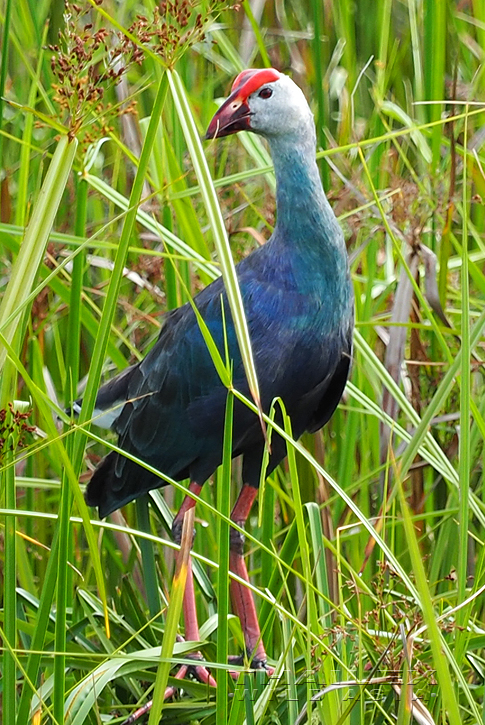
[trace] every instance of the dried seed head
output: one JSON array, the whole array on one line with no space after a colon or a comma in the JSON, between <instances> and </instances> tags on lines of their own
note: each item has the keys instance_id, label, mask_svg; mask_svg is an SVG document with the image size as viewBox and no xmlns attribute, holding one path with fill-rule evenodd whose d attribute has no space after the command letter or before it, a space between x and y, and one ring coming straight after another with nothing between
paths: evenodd
<instances>
[{"instance_id":1,"label":"dried seed head","mask_svg":"<svg viewBox=\"0 0 485 725\"><path fill-rule=\"evenodd\" d=\"M15 407L12 402L8 402L8 408L0 410L0 466L3 458L6 451L15 451L26 446L26 435L35 431L35 426L30 426L27 422L32 412L32 409L22 411Z\"/></svg>"},{"instance_id":2,"label":"dried seed head","mask_svg":"<svg viewBox=\"0 0 485 725\"><path fill-rule=\"evenodd\" d=\"M92 7L83 8L79 5L66 2L64 15L65 27L60 34L59 43L48 46L52 53L51 68L56 80L53 85L54 99L65 114L70 137L80 137L80 141L87 141L89 128L89 139L111 131L113 120L124 113L136 113L134 105L109 107L105 100L106 89L119 82L127 67L133 64L142 64L146 48L160 56L166 66L171 66L191 45L202 40L208 19L230 6L220 0L211 0L202 14L199 0L162 0L154 10L151 19L138 14L126 34L95 27L99 17ZM95 0L99 6L103 0Z\"/></svg>"},{"instance_id":3,"label":"dried seed head","mask_svg":"<svg viewBox=\"0 0 485 725\"><path fill-rule=\"evenodd\" d=\"M204 39L204 26L210 17L218 14L229 7L226 3L219 0L214 0L204 10L204 14L195 10L200 3L185 0L162 0L154 10L151 21L142 15L138 15L129 29L130 34L136 38L137 43L126 37L124 48L133 62L139 62L138 43L148 47L160 56L167 66L172 66L175 62L190 46Z\"/></svg>"}]
</instances>

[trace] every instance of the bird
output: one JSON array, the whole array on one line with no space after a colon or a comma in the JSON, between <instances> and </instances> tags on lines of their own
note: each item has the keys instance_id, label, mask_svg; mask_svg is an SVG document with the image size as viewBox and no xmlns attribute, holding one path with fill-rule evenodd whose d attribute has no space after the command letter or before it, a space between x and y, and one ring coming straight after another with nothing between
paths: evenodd
<instances>
[{"instance_id":1,"label":"bird","mask_svg":"<svg viewBox=\"0 0 485 725\"><path fill-rule=\"evenodd\" d=\"M211 120L205 138L213 141L245 130L260 135L268 143L276 178L276 222L269 240L235 265L259 383L262 410L267 414L276 398L281 400L290 419L295 440L305 432L316 432L329 421L343 394L351 365L354 306L348 258L342 231L325 194L316 161L316 138L314 118L303 92L289 76L273 68L243 70L235 79L230 93ZM118 433L118 447L130 457L114 449L100 462L86 488L86 504L97 507L101 518L151 490L166 484L164 480L132 459L139 459L175 481L189 480L188 493L173 523L174 539L180 541L183 516L196 503L190 494L197 494L222 461L225 413L228 390L221 381L209 352L193 307L188 303L167 313L157 341L145 357L99 388L94 414L95 422ZM230 517L243 529L258 490L266 442L259 418L248 406L236 399L233 413L232 457L242 456L242 488ZM218 278L197 294L192 300L223 357L226 344L231 361L233 387L247 397L251 397L222 278ZM233 608L241 621L247 653L254 667L268 666L251 591L235 580L230 581ZM244 557L244 536L231 527L230 570L248 582ZM193 583L185 592L184 609L186 638L198 640ZM286 456L286 442L274 432L265 475L269 475ZM214 683L202 667L202 679ZM74 412L80 411L80 399L73 406Z\"/></svg>"}]
</instances>

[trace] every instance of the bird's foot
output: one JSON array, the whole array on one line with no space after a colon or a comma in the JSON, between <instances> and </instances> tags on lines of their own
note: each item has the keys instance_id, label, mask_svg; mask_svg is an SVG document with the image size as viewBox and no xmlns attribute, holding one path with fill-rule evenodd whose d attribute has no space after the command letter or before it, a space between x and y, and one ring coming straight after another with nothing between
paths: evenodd
<instances>
[{"instance_id":1,"label":"bird's foot","mask_svg":"<svg viewBox=\"0 0 485 725\"><path fill-rule=\"evenodd\" d=\"M270 678L275 673L275 668L268 664L266 658L254 657L250 662L250 670L264 670ZM229 656L228 660L230 665L243 666L248 661L248 657L241 654L242 655ZM231 677L236 680L239 678L240 672L238 671L230 671Z\"/></svg>"},{"instance_id":2,"label":"bird's foot","mask_svg":"<svg viewBox=\"0 0 485 725\"><path fill-rule=\"evenodd\" d=\"M214 678L210 673L208 669L202 664L198 664L196 660L202 660L202 656L199 652L194 654L190 655L189 654L188 659L194 660L194 664L187 666L187 673L192 675L200 682L208 685L216 688L217 684Z\"/></svg>"}]
</instances>

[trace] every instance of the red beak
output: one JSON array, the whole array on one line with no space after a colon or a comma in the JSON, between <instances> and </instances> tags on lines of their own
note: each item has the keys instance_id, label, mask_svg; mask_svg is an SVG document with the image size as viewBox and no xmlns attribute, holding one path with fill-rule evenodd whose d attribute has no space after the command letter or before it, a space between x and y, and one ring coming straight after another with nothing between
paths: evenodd
<instances>
[{"instance_id":1,"label":"red beak","mask_svg":"<svg viewBox=\"0 0 485 725\"><path fill-rule=\"evenodd\" d=\"M246 100L241 98L239 90L236 90L222 105L211 120L205 136L206 140L230 135L242 130L250 130L250 121L251 113Z\"/></svg>"}]
</instances>

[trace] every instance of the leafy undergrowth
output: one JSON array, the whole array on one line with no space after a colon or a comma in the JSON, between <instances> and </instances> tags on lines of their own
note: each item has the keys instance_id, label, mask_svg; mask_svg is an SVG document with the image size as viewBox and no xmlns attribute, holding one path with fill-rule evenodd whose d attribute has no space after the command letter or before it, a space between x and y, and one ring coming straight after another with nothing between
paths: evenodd
<instances>
[{"instance_id":1,"label":"leafy undergrowth","mask_svg":"<svg viewBox=\"0 0 485 725\"><path fill-rule=\"evenodd\" d=\"M190 650L201 650L219 684L216 692L191 679L163 708L163 721L243 724L480 723L485 713L484 524L483 440L485 435L483 370L485 309L484 166L485 10L481 3L389 2L299 3L297 9L278 3L236 7L215 3L164 2L156 13L129 0L121 5L85 1L59 18L56 3L7 3L3 21L2 70L1 196L0 423L2 546L2 710L5 724L120 722L152 696L164 636L168 637L177 587L172 584L174 548L169 534L172 514L182 502L183 486L166 487L101 523L83 501L81 487L114 438L89 425L98 382L143 356L157 338L165 311L181 304L220 274L225 240L221 211L236 261L269 236L274 218L274 179L266 148L257 136L243 136L203 145L199 139L235 75L243 68L271 64L291 74L310 98L317 122L322 178L347 237L356 297L356 334L352 377L337 413L324 431L288 446L289 458L267 481L248 523L247 560L273 676L240 669L238 681L229 675L227 657L242 651L241 625L227 610L227 590L228 514L240 484L239 463L224 467L204 488L196 510L195 575L202 644L175 643L169 684ZM61 411L83 389L86 402L77 426Z\"/></svg>"}]
</instances>

